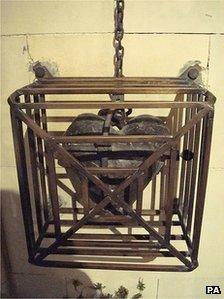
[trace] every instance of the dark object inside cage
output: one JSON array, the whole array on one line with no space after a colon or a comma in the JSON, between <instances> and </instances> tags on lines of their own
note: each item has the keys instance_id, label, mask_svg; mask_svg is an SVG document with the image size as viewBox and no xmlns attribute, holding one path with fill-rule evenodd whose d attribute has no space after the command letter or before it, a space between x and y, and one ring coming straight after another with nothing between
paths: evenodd
<instances>
[{"instance_id":1,"label":"dark object inside cage","mask_svg":"<svg viewBox=\"0 0 224 299\"><path fill-rule=\"evenodd\" d=\"M184 74L177 78L167 77L122 77L116 64L115 78L103 77L90 78L84 77L53 77L41 64L37 64L35 70L37 81L14 92L9 99L11 111L13 135L23 216L30 263L41 266L107 269L165 271L190 271L198 267L198 254L208 171L215 97L209 92L194 82L198 75L198 67L190 67ZM109 95L112 100L94 100L91 95ZM88 95L88 100L79 100L76 95ZM140 97L145 94L144 99L136 101L130 96ZM155 97L161 97L160 101L155 101ZM124 96L131 98L124 101Z\"/></svg>"}]
</instances>

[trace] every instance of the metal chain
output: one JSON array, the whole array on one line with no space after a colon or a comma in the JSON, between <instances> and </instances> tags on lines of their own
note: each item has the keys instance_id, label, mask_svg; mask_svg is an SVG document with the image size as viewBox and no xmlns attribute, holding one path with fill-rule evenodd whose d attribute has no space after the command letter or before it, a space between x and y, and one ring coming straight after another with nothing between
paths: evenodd
<instances>
[{"instance_id":1,"label":"metal chain","mask_svg":"<svg viewBox=\"0 0 224 299\"><path fill-rule=\"evenodd\" d=\"M116 4L114 12L114 17L115 29L114 34L113 45L115 49L114 60L114 77L119 78L119 77L123 77L123 64L124 48L121 43L122 40L124 35L123 21L124 13L124 0L115 0ZM132 109L128 109L127 113L124 109L119 109L115 111L114 111L112 119L113 123L117 125L117 127L121 129L125 124L128 116L132 111ZM124 95L122 94L110 94L110 99L113 101L124 101ZM99 115L106 115L109 111L108 109L104 109L99 111Z\"/></svg>"},{"instance_id":2,"label":"metal chain","mask_svg":"<svg viewBox=\"0 0 224 299\"><path fill-rule=\"evenodd\" d=\"M122 71L123 64L124 48L121 43L124 33L123 25L124 9L124 0L115 0L116 2L114 13L114 22L115 26L113 44L115 51L113 62L114 64L114 77L123 77L123 69ZM110 94L110 99L113 101L117 101L124 100L124 95Z\"/></svg>"},{"instance_id":3,"label":"metal chain","mask_svg":"<svg viewBox=\"0 0 224 299\"><path fill-rule=\"evenodd\" d=\"M114 62L114 68L115 66L114 75L116 77L122 77L123 75L122 68L123 64L124 48L121 43L124 33L123 25L124 7L124 0L116 0L116 5L114 14L115 28L114 36L113 45L115 49Z\"/></svg>"}]
</instances>

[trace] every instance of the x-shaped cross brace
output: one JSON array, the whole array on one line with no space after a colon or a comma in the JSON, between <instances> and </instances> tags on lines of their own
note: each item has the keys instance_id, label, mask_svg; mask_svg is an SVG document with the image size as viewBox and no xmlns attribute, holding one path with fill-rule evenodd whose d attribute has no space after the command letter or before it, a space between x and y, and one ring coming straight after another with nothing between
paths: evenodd
<instances>
[{"instance_id":1,"label":"x-shaped cross brace","mask_svg":"<svg viewBox=\"0 0 224 299\"><path fill-rule=\"evenodd\" d=\"M92 218L96 215L106 207L108 203L115 203L119 205L140 225L148 231L152 236L156 238L161 245L165 245L172 255L176 256L180 260L188 267L191 265L190 261L185 257L174 247L169 243L167 243L163 237L153 228L140 216L122 199L120 199L118 195L136 179L143 174L145 170L149 168L152 164L158 160L160 156L168 150L171 146L170 142L164 144L156 151L145 160L133 174L129 176L112 192L107 185L100 179L96 176L92 174L76 159L66 150L61 146L57 144L54 140L49 139L47 142L51 144L48 145L57 152L58 159L64 163L75 168L83 175L85 176L94 183L104 192L105 196L103 200L98 204L86 215L85 215L76 223L64 233L58 236L55 241L48 248L44 249L40 253L36 258L36 262L40 261L50 254L55 250L84 225Z\"/></svg>"}]
</instances>

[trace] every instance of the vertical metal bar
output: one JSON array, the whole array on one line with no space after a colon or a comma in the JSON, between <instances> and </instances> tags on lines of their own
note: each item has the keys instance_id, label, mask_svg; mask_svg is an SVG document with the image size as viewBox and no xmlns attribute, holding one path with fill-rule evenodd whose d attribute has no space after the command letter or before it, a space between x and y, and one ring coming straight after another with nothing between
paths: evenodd
<instances>
[{"instance_id":1,"label":"vertical metal bar","mask_svg":"<svg viewBox=\"0 0 224 299\"><path fill-rule=\"evenodd\" d=\"M150 209L153 210L155 209L156 193L156 176L154 176L153 180L152 178L151 187L151 196ZM150 218L151 222L154 218L154 216L151 216Z\"/></svg>"},{"instance_id":2,"label":"vertical metal bar","mask_svg":"<svg viewBox=\"0 0 224 299\"><path fill-rule=\"evenodd\" d=\"M36 213L37 225L39 234L43 233L43 221L41 213L41 206L40 197L39 182L37 166L36 147L35 136L33 131L28 127L27 129L27 133L29 149L31 173L31 177L32 183L33 193L35 204ZM30 102L30 95L26 95L25 98L25 102ZM29 111L27 108L27 114L28 114L31 119L32 117L30 108Z\"/></svg>"},{"instance_id":3,"label":"vertical metal bar","mask_svg":"<svg viewBox=\"0 0 224 299\"><path fill-rule=\"evenodd\" d=\"M111 122L113 115L112 111L110 112L106 115L106 116L103 126L103 136L107 136L109 135ZM103 167L107 167L108 165L108 157L102 157L101 160L101 166ZM104 147L100 146L97 147L98 151L100 151L100 150L105 148L105 144Z\"/></svg>"},{"instance_id":4,"label":"vertical metal bar","mask_svg":"<svg viewBox=\"0 0 224 299\"><path fill-rule=\"evenodd\" d=\"M132 229L133 231L132 227L128 227L127 229L127 233L128 235L132 235Z\"/></svg>"},{"instance_id":5,"label":"vertical metal bar","mask_svg":"<svg viewBox=\"0 0 224 299\"><path fill-rule=\"evenodd\" d=\"M177 132L182 128L183 122L183 108L177 108L177 117L176 132ZM174 185L175 191L174 189L176 195L177 194L179 178L179 171L181 163L180 163L179 159L177 159L176 164L176 171L175 176L176 180ZM183 102L184 100L184 94L179 94L181 95L177 95L176 98L177 100ZM180 138L177 143L177 151L180 151L181 143L181 138ZM177 206L179 207L180 203L180 201L178 198Z\"/></svg>"},{"instance_id":6,"label":"vertical metal bar","mask_svg":"<svg viewBox=\"0 0 224 299\"><path fill-rule=\"evenodd\" d=\"M46 154L47 174L48 182L49 194L51 202L52 210L55 232L56 236L59 236L61 232L60 219L59 208L59 204L57 186L57 178L55 168L55 163L52 150L48 144L45 145L47 150Z\"/></svg>"},{"instance_id":7,"label":"vertical metal bar","mask_svg":"<svg viewBox=\"0 0 224 299\"><path fill-rule=\"evenodd\" d=\"M129 187L129 205L132 206L133 206L134 203L137 202L137 193L136 191L138 187L137 186L137 181L135 180Z\"/></svg>"},{"instance_id":8,"label":"vertical metal bar","mask_svg":"<svg viewBox=\"0 0 224 299\"><path fill-rule=\"evenodd\" d=\"M90 207L89 203L89 199L88 184L88 179L86 177L82 176L81 183L82 196L82 200L84 211L84 215L87 215L89 212Z\"/></svg>"},{"instance_id":9,"label":"vertical metal bar","mask_svg":"<svg viewBox=\"0 0 224 299\"><path fill-rule=\"evenodd\" d=\"M169 129L170 129L171 134L175 133L180 127L179 128L180 120L182 125L182 114L181 114L183 110L179 108L172 108L171 107L170 112L166 119L166 124ZM182 102L184 99L184 94L177 94L175 97L174 102L179 101L177 102Z\"/></svg>"},{"instance_id":10,"label":"vertical metal bar","mask_svg":"<svg viewBox=\"0 0 224 299\"><path fill-rule=\"evenodd\" d=\"M37 137L37 146L38 152L37 150L39 162L40 178L41 188L43 203L43 207L44 217L45 221L50 220L48 219L49 217L48 204L46 186L45 174L44 157L44 153L42 139L39 137ZM35 110L34 113L36 123L41 127L40 112L39 110ZM34 102L39 102L39 97L40 96L36 95L34 97Z\"/></svg>"},{"instance_id":11,"label":"vertical metal bar","mask_svg":"<svg viewBox=\"0 0 224 299\"><path fill-rule=\"evenodd\" d=\"M164 207L166 207L168 199L169 182L170 170L170 161L168 158L166 161L165 168L165 172L164 185L165 183L164 187L165 185L164 192ZM173 184L174 186L176 185L174 184ZM174 177L175 179L175 174Z\"/></svg>"},{"instance_id":12,"label":"vertical metal bar","mask_svg":"<svg viewBox=\"0 0 224 299\"><path fill-rule=\"evenodd\" d=\"M208 115L204 118L203 125L202 134L201 147L200 164L199 169L198 184L196 204L195 213L194 227L193 232L193 246L192 257L193 263L197 261L200 240L202 220L204 208L205 195L206 191L207 179L208 175L209 159L211 147L211 142L213 122L214 112L210 111Z\"/></svg>"},{"instance_id":13,"label":"vertical metal bar","mask_svg":"<svg viewBox=\"0 0 224 299\"><path fill-rule=\"evenodd\" d=\"M183 124L183 109L185 108L178 108L178 123L177 130L178 132L181 128ZM177 145L177 149L180 150L180 139Z\"/></svg>"},{"instance_id":14,"label":"vertical metal bar","mask_svg":"<svg viewBox=\"0 0 224 299\"><path fill-rule=\"evenodd\" d=\"M171 108L171 111L166 120L166 126L168 127L171 134L173 133L173 111Z\"/></svg>"},{"instance_id":15,"label":"vertical metal bar","mask_svg":"<svg viewBox=\"0 0 224 299\"><path fill-rule=\"evenodd\" d=\"M35 252L35 238L31 207L28 180L25 149L24 143L22 123L16 116L12 108L11 107L10 113L11 111L11 118L13 138L15 153L17 169L17 173L19 184L20 196L22 209L23 219L25 231L27 247L29 258L31 260L33 259Z\"/></svg>"},{"instance_id":16,"label":"vertical metal bar","mask_svg":"<svg viewBox=\"0 0 224 299\"><path fill-rule=\"evenodd\" d=\"M47 116L46 109L41 109L42 119L42 127L46 132L48 131L47 120ZM44 103L45 101L45 96L44 94L40 94L39 98L41 103Z\"/></svg>"},{"instance_id":17,"label":"vertical metal bar","mask_svg":"<svg viewBox=\"0 0 224 299\"><path fill-rule=\"evenodd\" d=\"M143 198L144 182L144 174L142 174L137 180L138 184L137 185L137 196L136 211L138 215L141 215L142 213L142 206Z\"/></svg>"},{"instance_id":18,"label":"vertical metal bar","mask_svg":"<svg viewBox=\"0 0 224 299\"><path fill-rule=\"evenodd\" d=\"M168 199L165 206L166 218L166 225L165 236L165 240L167 244L170 242L170 235L172 222L173 212L173 206L175 195L175 191L174 187L175 183L175 174L176 162L177 152L176 145L173 145L170 151L170 163L168 179Z\"/></svg>"},{"instance_id":19,"label":"vertical metal bar","mask_svg":"<svg viewBox=\"0 0 224 299\"><path fill-rule=\"evenodd\" d=\"M186 162L186 172L185 185L184 200L183 217L183 221L185 225L186 223L186 221L188 217L188 209L189 203L190 189L192 177L192 169L193 161L191 160ZM193 149L194 142L195 126L194 126L189 130L188 137L188 150L192 151ZM195 108L191 108L190 111L190 118L192 118L195 114L196 113ZM197 96L198 95L192 95L192 101L195 101Z\"/></svg>"},{"instance_id":20,"label":"vertical metal bar","mask_svg":"<svg viewBox=\"0 0 224 299\"><path fill-rule=\"evenodd\" d=\"M177 194L179 178L179 175L180 163L179 159L177 159L176 164L175 176L176 180L174 185L175 193L176 194ZM178 113L177 128L177 132L181 129L183 120L183 108L178 108ZM181 142L181 138L179 138L179 140L177 142L177 151L180 152ZM177 205L179 206L180 203L178 199ZM183 102L183 97L181 99Z\"/></svg>"},{"instance_id":21,"label":"vertical metal bar","mask_svg":"<svg viewBox=\"0 0 224 299\"><path fill-rule=\"evenodd\" d=\"M176 109L174 110L173 121L173 129L172 127L173 131L172 129L172 134L175 134L177 132L178 118L178 109Z\"/></svg>"},{"instance_id":22,"label":"vertical metal bar","mask_svg":"<svg viewBox=\"0 0 224 299\"><path fill-rule=\"evenodd\" d=\"M167 161L166 159L160 173L160 186L159 203L159 209L164 211L166 202L165 203L166 197L166 183L167 165ZM164 235L164 227L160 227L158 232L162 235L163 233ZM163 221L164 220L163 215L164 214L160 214L159 217L159 221Z\"/></svg>"},{"instance_id":23,"label":"vertical metal bar","mask_svg":"<svg viewBox=\"0 0 224 299\"><path fill-rule=\"evenodd\" d=\"M76 196L72 196L71 198L72 202L73 220L75 222L77 222L77 205Z\"/></svg>"},{"instance_id":24,"label":"vertical metal bar","mask_svg":"<svg viewBox=\"0 0 224 299\"><path fill-rule=\"evenodd\" d=\"M180 203L182 203L183 205L184 197L185 180L186 176L186 161L184 160L182 160L181 167L180 181L179 192L179 197ZM183 138L184 138L182 150L183 150L187 149L188 145L188 138L189 132L185 134ZM185 125L189 120L190 115L189 112L189 108L186 108L185 113ZM189 101L191 100L191 96L189 93L187 96L187 101Z\"/></svg>"},{"instance_id":25,"label":"vertical metal bar","mask_svg":"<svg viewBox=\"0 0 224 299\"><path fill-rule=\"evenodd\" d=\"M160 196L159 209L164 209L164 204L165 188L165 164L164 164L161 170L160 175Z\"/></svg>"},{"instance_id":26,"label":"vertical metal bar","mask_svg":"<svg viewBox=\"0 0 224 299\"><path fill-rule=\"evenodd\" d=\"M192 170L191 179L190 191L189 198L188 215L187 222L187 231L188 235L191 231L192 221L194 202L195 194L196 181L197 175L198 160L199 152L198 154L200 139L201 123L201 119L195 126L194 142L193 151L194 155L193 160ZM198 98L199 101L201 101L202 95L199 95Z\"/></svg>"}]
</instances>

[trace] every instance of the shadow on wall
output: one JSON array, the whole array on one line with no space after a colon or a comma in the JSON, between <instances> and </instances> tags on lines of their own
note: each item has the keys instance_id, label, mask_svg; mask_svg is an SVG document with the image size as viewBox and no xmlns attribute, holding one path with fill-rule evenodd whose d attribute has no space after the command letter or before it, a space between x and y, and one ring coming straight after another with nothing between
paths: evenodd
<instances>
[{"instance_id":1,"label":"shadow on wall","mask_svg":"<svg viewBox=\"0 0 224 299\"><path fill-rule=\"evenodd\" d=\"M2 221L1 222L1 298L6 298L11 297L13 296L12 291L14 289L13 284L12 278L10 274L11 272L11 267L8 253L7 246L5 239L5 235L4 228Z\"/></svg>"},{"instance_id":2,"label":"shadow on wall","mask_svg":"<svg viewBox=\"0 0 224 299\"><path fill-rule=\"evenodd\" d=\"M27 260L27 253L23 223L20 202L19 194L9 190L1 190L1 194L2 224L1 228L2 236L2 264L1 268L2 272L2 279L1 298L8 298L13 297L26 298L30 297L37 298L76 298L80 289L75 290L73 283L74 280L78 281L87 286L93 285L90 279L82 270L69 269L43 268L29 264ZM92 293L96 291L92 288L86 288L84 292L84 296L92 297Z\"/></svg>"}]
</instances>

